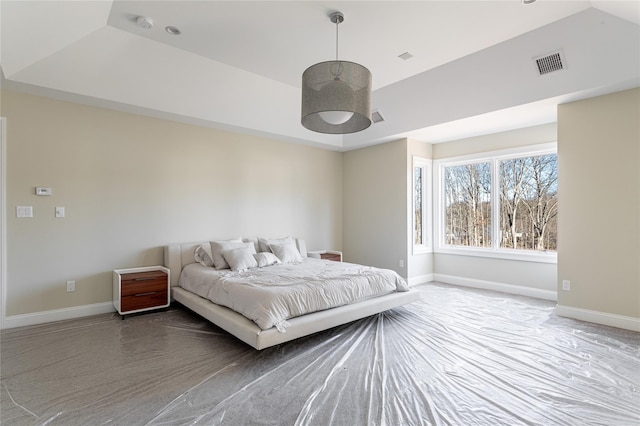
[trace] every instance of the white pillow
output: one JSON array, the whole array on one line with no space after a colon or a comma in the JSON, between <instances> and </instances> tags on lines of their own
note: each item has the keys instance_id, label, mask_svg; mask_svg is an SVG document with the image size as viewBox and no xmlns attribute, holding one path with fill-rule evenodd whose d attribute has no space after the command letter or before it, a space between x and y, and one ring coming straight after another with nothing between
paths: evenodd
<instances>
[{"instance_id":1,"label":"white pillow","mask_svg":"<svg viewBox=\"0 0 640 426\"><path fill-rule=\"evenodd\" d=\"M296 244L292 241L284 244L270 244L270 248L273 253L279 258L282 263L289 263L302 262L303 259L295 245Z\"/></svg>"},{"instance_id":2,"label":"white pillow","mask_svg":"<svg viewBox=\"0 0 640 426\"><path fill-rule=\"evenodd\" d=\"M258 267L258 264L256 260L253 256L251 248L247 247L242 247L223 251L222 255L233 271L243 271L252 268Z\"/></svg>"},{"instance_id":3,"label":"white pillow","mask_svg":"<svg viewBox=\"0 0 640 426\"><path fill-rule=\"evenodd\" d=\"M269 246L272 244L284 244L289 242L293 242L293 240L290 236L286 236L288 237L267 239L263 238L258 238L259 250L261 252L272 252Z\"/></svg>"},{"instance_id":4,"label":"white pillow","mask_svg":"<svg viewBox=\"0 0 640 426\"><path fill-rule=\"evenodd\" d=\"M253 255L253 256L257 262L259 268L263 267L281 263L280 259L272 253L268 252L262 252Z\"/></svg>"},{"instance_id":5,"label":"white pillow","mask_svg":"<svg viewBox=\"0 0 640 426\"><path fill-rule=\"evenodd\" d=\"M196 249L194 255L194 260L198 263L204 266L209 267L213 267L213 261L210 244L200 244Z\"/></svg>"},{"instance_id":6,"label":"white pillow","mask_svg":"<svg viewBox=\"0 0 640 426\"><path fill-rule=\"evenodd\" d=\"M255 248L253 242L248 242L244 243L242 242L220 241L210 241L213 262L215 269L226 269L230 267L227 262L224 258L222 252L225 250L230 250L230 249L246 247L250 249L251 253L255 253Z\"/></svg>"},{"instance_id":7,"label":"white pillow","mask_svg":"<svg viewBox=\"0 0 640 426\"><path fill-rule=\"evenodd\" d=\"M260 252L259 245L257 237L253 238L242 238L242 242L251 242L255 245L254 246L256 253L259 252Z\"/></svg>"}]
</instances>

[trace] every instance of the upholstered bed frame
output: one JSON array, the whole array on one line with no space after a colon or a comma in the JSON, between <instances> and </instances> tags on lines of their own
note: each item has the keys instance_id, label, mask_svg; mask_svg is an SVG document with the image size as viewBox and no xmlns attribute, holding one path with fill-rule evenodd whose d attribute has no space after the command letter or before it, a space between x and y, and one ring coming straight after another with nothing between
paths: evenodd
<instances>
[{"instance_id":1,"label":"upholstered bed frame","mask_svg":"<svg viewBox=\"0 0 640 426\"><path fill-rule=\"evenodd\" d=\"M418 300L419 292L414 290L394 293L335 308L301 316L287 320L290 324L285 333L281 333L274 327L267 330L260 329L254 322L239 314L227 308L213 303L179 287L178 283L181 271L187 265L195 262L194 257L195 249L201 244L205 244L209 242L197 242L193 243L174 244L165 246L164 257L165 266L170 269L171 291L172 298L241 340L259 350L340 325ZM304 240L297 239L296 244L302 254L306 257L306 251Z\"/></svg>"}]
</instances>

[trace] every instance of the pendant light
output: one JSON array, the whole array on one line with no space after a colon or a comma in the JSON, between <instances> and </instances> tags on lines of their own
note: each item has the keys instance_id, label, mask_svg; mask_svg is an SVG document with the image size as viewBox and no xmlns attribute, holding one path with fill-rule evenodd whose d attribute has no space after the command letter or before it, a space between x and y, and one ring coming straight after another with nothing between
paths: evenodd
<instances>
[{"instance_id":1,"label":"pendant light","mask_svg":"<svg viewBox=\"0 0 640 426\"><path fill-rule=\"evenodd\" d=\"M341 12L330 13L330 21L336 24L336 61L328 61L315 64L306 69L302 76L302 115L301 122L303 126L312 131L331 134L344 134L357 132L368 128L371 124L371 74L367 68L356 63L338 60L338 25L345 20Z\"/></svg>"}]
</instances>

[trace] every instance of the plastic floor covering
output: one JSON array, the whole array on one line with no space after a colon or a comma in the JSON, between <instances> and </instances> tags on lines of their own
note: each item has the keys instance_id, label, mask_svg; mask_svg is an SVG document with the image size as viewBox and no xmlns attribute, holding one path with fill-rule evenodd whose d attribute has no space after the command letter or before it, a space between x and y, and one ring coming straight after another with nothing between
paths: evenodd
<instances>
[{"instance_id":1,"label":"plastic floor covering","mask_svg":"<svg viewBox=\"0 0 640 426\"><path fill-rule=\"evenodd\" d=\"M0 424L5 425L333 425L640 425L640 334L556 317L552 302L441 285L431 284L419 288L423 295L422 301L259 352L178 305L166 311L134 316L122 321L114 314L2 331L1 344Z\"/></svg>"}]
</instances>

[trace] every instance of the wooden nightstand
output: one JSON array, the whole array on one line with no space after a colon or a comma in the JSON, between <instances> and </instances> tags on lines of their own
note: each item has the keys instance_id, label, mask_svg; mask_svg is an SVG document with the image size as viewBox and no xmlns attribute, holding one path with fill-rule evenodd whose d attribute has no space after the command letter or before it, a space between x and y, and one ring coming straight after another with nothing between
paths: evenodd
<instances>
[{"instance_id":1,"label":"wooden nightstand","mask_svg":"<svg viewBox=\"0 0 640 426\"><path fill-rule=\"evenodd\" d=\"M319 251L312 251L307 253L308 257L335 261L342 262L342 251L324 250Z\"/></svg>"},{"instance_id":2,"label":"wooden nightstand","mask_svg":"<svg viewBox=\"0 0 640 426\"><path fill-rule=\"evenodd\" d=\"M113 273L113 305L124 320L124 315L156 309L168 307L170 304L170 293L169 288L170 278L168 269L161 266L155 266L151 267L144 267L114 270Z\"/></svg>"}]
</instances>

